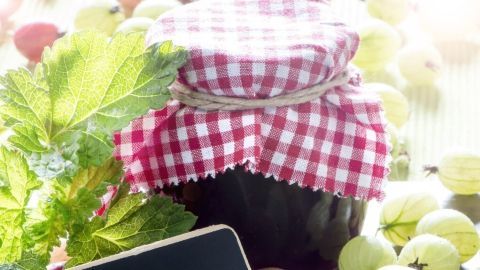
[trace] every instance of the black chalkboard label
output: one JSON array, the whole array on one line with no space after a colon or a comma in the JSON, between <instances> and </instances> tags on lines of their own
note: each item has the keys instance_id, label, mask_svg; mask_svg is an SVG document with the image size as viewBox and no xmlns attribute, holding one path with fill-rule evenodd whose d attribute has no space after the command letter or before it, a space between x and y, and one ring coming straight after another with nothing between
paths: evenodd
<instances>
[{"instance_id":1,"label":"black chalkboard label","mask_svg":"<svg viewBox=\"0 0 480 270\"><path fill-rule=\"evenodd\" d=\"M237 235L230 227L223 225L216 225L184 234L147 245L125 252L95 261L73 268L74 270L151 270L250 270L247 260Z\"/></svg>"}]
</instances>

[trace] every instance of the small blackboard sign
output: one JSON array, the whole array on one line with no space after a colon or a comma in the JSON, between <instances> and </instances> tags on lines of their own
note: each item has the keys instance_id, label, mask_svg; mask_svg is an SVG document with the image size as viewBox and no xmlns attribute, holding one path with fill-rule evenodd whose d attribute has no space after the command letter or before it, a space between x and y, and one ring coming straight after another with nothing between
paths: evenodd
<instances>
[{"instance_id":1,"label":"small blackboard sign","mask_svg":"<svg viewBox=\"0 0 480 270\"><path fill-rule=\"evenodd\" d=\"M136 248L135 249L75 267L74 270L151 270L250 270L246 257L237 235L230 227L223 225L217 225L197 230L184 234L147 245Z\"/></svg>"}]
</instances>

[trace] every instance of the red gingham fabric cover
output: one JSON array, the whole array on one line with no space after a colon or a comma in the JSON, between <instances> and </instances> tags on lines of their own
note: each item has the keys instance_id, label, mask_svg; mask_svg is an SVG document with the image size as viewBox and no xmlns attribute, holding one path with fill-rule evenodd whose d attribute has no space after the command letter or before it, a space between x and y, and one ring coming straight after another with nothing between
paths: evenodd
<instances>
[{"instance_id":1,"label":"red gingham fabric cover","mask_svg":"<svg viewBox=\"0 0 480 270\"><path fill-rule=\"evenodd\" d=\"M125 163L127 180L132 186L133 191L204 178L241 164L248 170L315 190L320 189L340 195L368 199L384 197L382 189L388 172L389 148L384 127L385 121L378 99L362 90L358 76L353 74L350 84L331 89L322 97L307 103L292 106L228 112L224 111L208 112L181 104L177 101L170 101L164 109L153 111L132 122L130 126L115 135L116 157ZM219 95L238 96L250 98L264 98L302 89L330 79L345 69L356 51L359 41L357 34L333 15L327 1L299 0L212 0L197 2L177 8L162 15L146 35L148 44L168 40L185 47L188 52L187 64L179 71L178 80L198 91Z\"/></svg>"},{"instance_id":2,"label":"red gingham fabric cover","mask_svg":"<svg viewBox=\"0 0 480 270\"><path fill-rule=\"evenodd\" d=\"M118 186L108 186L107 189L107 193L100 198L101 200L101 207L95 211L95 215L99 216L103 216L105 212L109 207L112 200L114 198L118 191Z\"/></svg>"}]
</instances>

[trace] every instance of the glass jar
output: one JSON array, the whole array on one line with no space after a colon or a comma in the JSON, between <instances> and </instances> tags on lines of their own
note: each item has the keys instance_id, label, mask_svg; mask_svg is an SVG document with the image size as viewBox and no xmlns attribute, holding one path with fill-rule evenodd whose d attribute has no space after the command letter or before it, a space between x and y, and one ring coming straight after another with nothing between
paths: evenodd
<instances>
[{"instance_id":1,"label":"glass jar","mask_svg":"<svg viewBox=\"0 0 480 270\"><path fill-rule=\"evenodd\" d=\"M303 270L318 269L327 270L336 268L336 263L340 250L347 241L360 233L366 210L366 202L349 198L342 198L326 192L319 191L315 192L307 188L301 188L297 185L290 185L285 181L277 182L272 177L266 178L260 174L245 172L243 168L239 167L218 175L215 179L209 178L196 182L192 182L168 189L163 190L168 194L173 195L176 200L186 205L187 210L191 211L199 217L194 229L216 224L225 224L231 226L238 234L250 264L253 269L268 267L277 267L292 270L299 269Z\"/></svg>"}]
</instances>

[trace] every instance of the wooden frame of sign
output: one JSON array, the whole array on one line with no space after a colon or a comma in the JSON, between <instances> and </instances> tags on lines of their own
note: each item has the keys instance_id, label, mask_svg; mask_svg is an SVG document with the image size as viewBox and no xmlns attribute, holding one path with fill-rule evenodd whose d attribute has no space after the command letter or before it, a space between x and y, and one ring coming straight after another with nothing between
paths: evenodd
<instances>
[{"instance_id":1,"label":"wooden frame of sign","mask_svg":"<svg viewBox=\"0 0 480 270\"><path fill-rule=\"evenodd\" d=\"M239 239L233 229L225 225L215 225L146 245L121 253L72 268L70 270L110 270L117 269L128 270L132 269L149 270L165 269L166 270L220 270L224 269L233 270L251 270Z\"/></svg>"}]
</instances>

